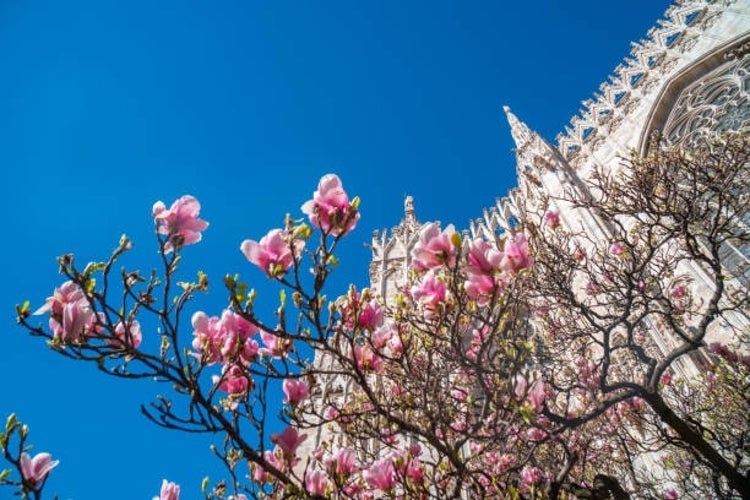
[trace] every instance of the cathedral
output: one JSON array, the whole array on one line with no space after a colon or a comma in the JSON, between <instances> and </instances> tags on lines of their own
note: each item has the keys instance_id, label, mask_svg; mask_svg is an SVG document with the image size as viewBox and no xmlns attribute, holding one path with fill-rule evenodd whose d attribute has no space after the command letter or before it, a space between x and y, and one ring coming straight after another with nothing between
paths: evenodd
<instances>
[{"instance_id":1,"label":"cathedral","mask_svg":"<svg viewBox=\"0 0 750 500\"><path fill-rule=\"evenodd\" d=\"M584 185L594 170L615 172L632 153L645 154L651 138L658 134L667 144L689 146L705 136L750 129L750 0L685 0L674 4L649 32L647 38L633 43L631 52L592 98L583 103L584 107L558 135L554 144L537 134L505 106L505 112L515 144L518 186L469 223L468 236L490 238L505 232L512 233L516 222L523 218L523 207L543 194L554 196L573 189L578 197L592 196ZM406 280L405 272L421 226L416 217L413 198L407 196L403 221L389 231L374 232L371 245L373 254L369 274L372 288L386 299L393 296L399 284ZM738 288L747 291L750 285L750 246L727 245L725 260ZM569 213L562 207L556 207L564 224L603 239L608 234L605 225L592 214ZM750 324L749 315L736 313L732 319L736 326L747 328ZM750 225L749 212L743 222ZM696 279L700 281L701 273L695 270Z\"/></svg>"},{"instance_id":2,"label":"cathedral","mask_svg":"<svg viewBox=\"0 0 750 500\"><path fill-rule=\"evenodd\" d=\"M633 43L630 53L553 142L540 136L508 107L504 109L515 145L517 186L467 224L462 238L493 240L516 232L529 207L538 202L558 215L562 225L595 240L607 240L612 234L608 222L592 211L572 209L570 204L556 201L562 199L585 199L598 196L590 187L589 179L595 172L616 174L630 154L646 155L657 137L664 148L676 145L687 148L707 137L750 130L750 0L682 0L672 5L643 39ZM413 198L406 196L403 219L393 228L374 232L370 245L372 256L369 270L370 288L390 305L406 280L412 253L424 224L418 220ZM746 296L750 293L750 244L729 242L721 248L723 262L733 293ZM750 330L750 313L746 307L730 311L708 335L707 340L726 341L731 332ZM333 377L320 383L315 395L317 407L325 400L346 398L349 389L345 381ZM701 352L697 351L678 360L674 365L678 376L692 376L701 370ZM314 451L321 442L332 439L332 427L312 427L306 431L310 439L304 444L305 452ZM663 354L674 348L675 341L653 324L647 333ZM696 293L705 293L712 285L698 265L685 272L691 273ZM319 354L313 363L320 371L333 370L332 359ZM750 225L749 210L738 224Z\"/></svg>"}]
</instances>

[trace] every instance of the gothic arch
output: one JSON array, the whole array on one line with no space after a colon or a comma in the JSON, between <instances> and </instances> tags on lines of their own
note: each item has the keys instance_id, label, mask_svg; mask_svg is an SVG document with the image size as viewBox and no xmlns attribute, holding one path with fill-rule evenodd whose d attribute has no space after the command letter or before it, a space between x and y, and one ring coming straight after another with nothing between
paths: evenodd
<instances>
[{"instance_id":1,"label":"gothic arch","mask_svg":"<svg viewBox=\"0 0 750 500\"><path fill-rule=\"evenodd\" d=\"M746 33L702 57L675 75L662 89L656 99L640 136L638 150L642 155L646 153L651 136L656 132L671 142L688 140L688 143L707 131L719 133L726 130L737 130L750 125L750 33Z\"/></svg>"}]
</instances>

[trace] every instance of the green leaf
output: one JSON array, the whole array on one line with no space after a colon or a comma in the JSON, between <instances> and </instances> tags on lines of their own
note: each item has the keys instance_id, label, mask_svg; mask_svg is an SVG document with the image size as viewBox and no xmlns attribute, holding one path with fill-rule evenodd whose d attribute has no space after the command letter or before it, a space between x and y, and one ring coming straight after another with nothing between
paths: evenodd
<instances>
[{"instance_id":1,"label":"green leaf","mask_svg":"<svg viewBox=\"0 0 750 500\"><path fill-rule=\"evenodd\" d=\"M335 268L338 266L339 262L338 258L334 255L330 255L327 260L327 265L329 265L333 268Z\"/></svg>"},{"instance_id":2,"label":"green leaf","mask_svg":"<svg viewBox=\"0 0 750 500\"><path fill-rule=\"evenodd\" d=\"M94 273L104 269L106 266L106 262L91 262L87 264L87 265L82 274L87 277Z\"/></svg>"}]
</instances>

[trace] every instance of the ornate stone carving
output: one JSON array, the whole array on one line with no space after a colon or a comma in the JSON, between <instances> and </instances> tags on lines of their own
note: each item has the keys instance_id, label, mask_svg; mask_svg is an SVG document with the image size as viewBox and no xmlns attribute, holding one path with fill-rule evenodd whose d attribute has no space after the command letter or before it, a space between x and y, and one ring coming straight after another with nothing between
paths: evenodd
<instances>
[{"instance_id":1,"label":"ornate stone carving","mask_svg":"<svg viewBox=\"0 0 750 500\"><path fill-rule=\"evenodd\" d=\"M685 88L680 94L668 116L662 131L663 137L673 143L693 144L702 137L730 130L739 130L750 127L750 55L745 47L744 56L728 58L725 63Z\"/></svg>"}]
</instances>

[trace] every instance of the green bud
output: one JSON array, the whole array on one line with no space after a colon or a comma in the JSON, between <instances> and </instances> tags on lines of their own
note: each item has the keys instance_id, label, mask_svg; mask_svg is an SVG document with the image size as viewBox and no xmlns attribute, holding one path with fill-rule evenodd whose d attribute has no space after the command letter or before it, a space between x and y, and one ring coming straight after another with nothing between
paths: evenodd
<instances>
[{"instance_id":1,"label":"green bud","mask_svg":"<svg viewBox=\"0 0 750 500\"><path fill-rule=\"evenodd\" d=\"M326 264L332 266L330 267L335 268L339 265L339 261L335 255L330 255L327 260Z\"/></svg>"},{"instance_id":2,"label":"green bud","mask_svg":"<svg viewBox=\"0 0 750 500\"><path fill-rule=\"evenodd\" d=\"M201 289L206 290L208 287L208 275L202 271L198 270L198 282Z\"/></svg>"},{"instance_id":3,"label":"green bud","mask_svg":"<svg viewBox=\"0 0 750 500\"><path fill-rule=\"evenodd\" d=\"M236 278L231 276L228 273L224 278L224 283L226 287L233 290L236 284Z\"/></svg>"},{"instance_id":4,"label":"green bud","mask_svg":"<svg viewBox=\"0 0 750 500\"><path fill-rule=\"evenodd\" d=\"M359 196L357 196L351 201L350 205L354 210L358 210L359 204L360 206L360 200Z\"/></svg>"},{"instance_id":5,"label":"green bud","mask_svg":"<svg viewBox=\"0 0 750 500\"><path fill-rule=\"evenodd\" d=\"M16 305L16 314L19 319L24 319L31 315L30 308L30 303L27 299L21 306Z\"/></svg>"},{"instance_id":6,"label":"green bud","mask_svg":"<svg viewBox=\"0 0 750 500\"><path fill-rule=\"evenodd\" d=\"M304 223L302 223L294 227L292 234L292 239L299 239L306 240L311 236L311 231L308 225Z\"/></svg>"},{"instance_id":7,"label":"green bud","mask_svg":"<svg viewBox=\"0 0 750 500\"><path fill-rule=\"evenodd\" d=\"M7 417L6 424L6 433L10 433L14 427L15 427L17 422L17 418L15 414L12 414Z\"/></svg>"},{"instance_id":8,"label":"green bud","mask_svg":"<svg viewBox=\"0 0 750 500\"><path fill-rule=\"evenodd\" d=\"M125 233L120 238L119 243L119 247L124 250L130 250L132 247L132 242Z\"/></svg>"},{"instance_id":9,"label":"green bud","mask_svg":"<svg viewBox=\"0 0 750 500\"><path fill-rule=\"evenodd\" d=\"M454 232L451 237L451 242L453 246L457 249L461 247L462 241L460 233L456 232Z\"/></svg>"}]
</instances>

